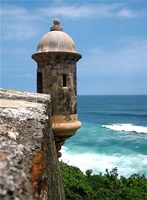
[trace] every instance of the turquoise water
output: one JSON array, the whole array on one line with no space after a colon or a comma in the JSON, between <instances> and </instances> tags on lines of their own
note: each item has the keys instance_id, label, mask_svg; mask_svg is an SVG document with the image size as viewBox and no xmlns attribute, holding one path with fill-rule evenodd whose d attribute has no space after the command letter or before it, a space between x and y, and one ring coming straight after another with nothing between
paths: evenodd
<instances>
[{"instance_id":1,"label":"turquoise water","mask_svg":"<svg viewBox=\"0 0 147 200\"><path fill-rule=\"evenodd\" d=\"M119 174L123 175L127 177L135 173L145 174L147 177L147 95L143 96L137 96L78 96L78 118L82 123L82 127L78 131L76 135L68 140L67 141L62 149L62 159L63 161L73 165L78 166L81 170L85 171L88 169L92 169L94 173L104 173L106 168L110 170L117 166Z\"/></svg>"}]
</instances>

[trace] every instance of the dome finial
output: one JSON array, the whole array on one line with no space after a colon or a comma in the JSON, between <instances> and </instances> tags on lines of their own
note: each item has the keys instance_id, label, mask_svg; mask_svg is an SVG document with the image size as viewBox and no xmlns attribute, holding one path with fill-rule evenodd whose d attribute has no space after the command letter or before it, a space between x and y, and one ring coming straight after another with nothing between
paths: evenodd
<instances>
[{"instance_id":1,"label":"dome finial","mask_svg":"<svg viewBox=\"0 0 147 200\"><path fill-rule=\"evenodd\" d=\"M50 31L63 31L63 29L64 28L60 27L60 20L56 18L56 19L53 20L54 25L50 28Z\"/></svg>"}]
</instances>

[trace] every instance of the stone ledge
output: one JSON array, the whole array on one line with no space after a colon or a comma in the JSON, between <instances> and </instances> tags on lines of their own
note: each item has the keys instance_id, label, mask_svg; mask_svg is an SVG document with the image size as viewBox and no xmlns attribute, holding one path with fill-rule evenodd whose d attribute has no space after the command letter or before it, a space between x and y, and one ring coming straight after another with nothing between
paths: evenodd
<instances>
[{"instance_id":1,"label":"stone ledge","mask_svg":"<svg viewBox=\"0 0 147 200\"><path fill-rule=\"evenodd\" d=\"M50 120L51 106L51 102L50 95L16 91L0 89L0 95L1 99L0 100L0 199L5 200L54 200L65 200L64 192L63 188L57 156L54 138L51 127Z\"/></svg>"},{"instance_id":2,"label":"stone ledge","mask_svg":"<svg viewBox=\"0 0 147 200\"><path fill-rule=\"evenodd\" d=\"M28 107L36 107L40 106L41 108L41 103L37 103L20 100L10 99L1 99L0 101L0 105L1 109L3 107L12 107L10 108L14 107L13 108Z\"/></svg>"},{"instance_id":3,"label":"stone ledge","mask_svg":"<svg viewBox=\"0 0 147 200\"><path fill-rule=\"evenodd\" d=\"M21 100L31 102L42 103L46 103L46 102L50 103L51 101L51 96L47 94L34 93L30 92L19 91L9 90L4 89L0 88L0 99L9 99L14 100L12 99L17 100Z\"/></svg>"}]
</instances>

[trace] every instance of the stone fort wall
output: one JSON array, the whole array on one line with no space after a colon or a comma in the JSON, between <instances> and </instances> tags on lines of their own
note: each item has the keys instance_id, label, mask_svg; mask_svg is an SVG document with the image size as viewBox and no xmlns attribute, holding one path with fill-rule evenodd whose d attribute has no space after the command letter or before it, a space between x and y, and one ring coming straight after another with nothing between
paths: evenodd
<instances>
[{"instance_id":1,"label":"stone fort wall","mask_svg":"<svg viewBox=\"0 0 147 200\"><path fill-rule=\"evenodd\" d=\"M50 95L34 93L15 91L1 89L0 92L0 200L65 200L65 196L60 171L55 142L51 127L51 122L50 118L51 114L51 100Z\"/></svg>"}]
</instances>

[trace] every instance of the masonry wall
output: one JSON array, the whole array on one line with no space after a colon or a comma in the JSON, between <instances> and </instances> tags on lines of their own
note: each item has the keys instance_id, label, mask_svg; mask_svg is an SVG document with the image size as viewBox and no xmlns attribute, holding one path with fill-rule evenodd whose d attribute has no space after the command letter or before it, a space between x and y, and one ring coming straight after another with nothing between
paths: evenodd
<instances>
[{"instance_id":1,"label":"masonry wall","mask_svg":"<svg viewBox=\"0 0 147 200\"><path fill-rule=\"evenodd\" d=\"M14 91L0 89L0 94L0 199L5 200L26 200L65 200L65 197L59 166L56 150L54 137L52 132L50 120L51 106L51 101L49 95L33 93Z\"/></svg>"},{"instance_id":2,"label":"masonry wall","mask_svg":"<svg viewBox=\"0 0 147 200\"><path fill-rule=\"evenodd\" d=\"M77 112L77 96L76 69L76 62L74 56L66 54L61 54L57 53L59 54L53 54L47 57L48 60L45 59L44 62L42 57L42 61L38 63L37 74L37 84L38 92L41 92L47 94L51 94L53 102L52 109L52 114L55 115L61 115L72 114L76 114ZM42 76L42 77L40 82L40 76Z\"/></svg>"}]
</instances>

